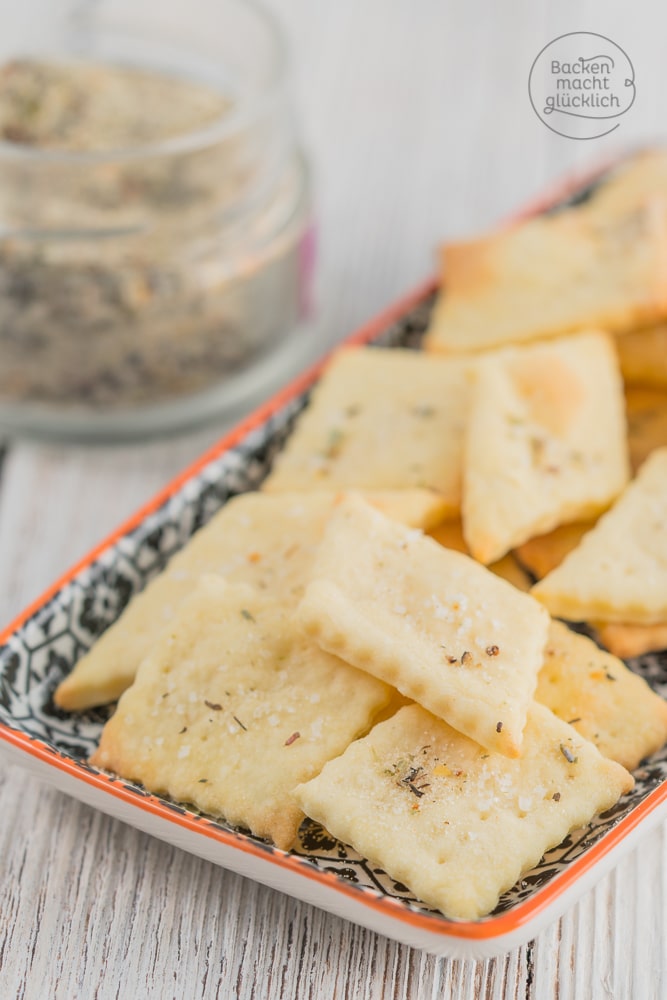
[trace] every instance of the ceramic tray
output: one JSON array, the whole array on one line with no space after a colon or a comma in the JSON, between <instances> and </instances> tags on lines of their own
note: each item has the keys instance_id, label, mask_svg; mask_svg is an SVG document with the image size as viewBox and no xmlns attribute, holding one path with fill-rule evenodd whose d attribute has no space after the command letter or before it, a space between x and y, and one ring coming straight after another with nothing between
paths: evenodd
<instances>
[{"instance_id":1,"label":"ceramic tray","mask_svg":"<svg viewBox=\"0 0 667 1000\"><path fill-rule=\"evenodd\" d=\"M636 789L587 827L572 834L502 897L493 914L477 921L452 921L418 902L406 889L310 821L303 823L298 848L288 854L214 819L203 817L124 780L112 778L87 764L108 713L105 709L74 716L60 711L52 701L57 684L101 632L116 619L130 598L164 567L170 556L234 494L257 488L303 406L318 371L315 367L265 405L190 468L58 582L0 636L0 748L41 779L95 807L186 850L405 943L439 954L460 957L482 957L501 953L533 937L606 872L639 836L665 817L667 794L667 748L635 771ZM434 300L435 284L432 280L377 319L349 340L418 349ZM641 657L630 664L657 690L667 697L667 654ZM525 212L554 209L568 200L563 192ZM576 185L569 199L585 197L593 182Z\"/></svg>"}]
</instances>

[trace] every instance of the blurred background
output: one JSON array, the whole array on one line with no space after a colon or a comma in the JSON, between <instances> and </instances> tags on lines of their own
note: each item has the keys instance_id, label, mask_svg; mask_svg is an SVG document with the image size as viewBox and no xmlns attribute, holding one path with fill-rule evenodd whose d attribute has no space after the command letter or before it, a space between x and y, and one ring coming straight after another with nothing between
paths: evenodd
<instances>
[{"instance_id":1,"label":"blurred background","mask_svg":"<svg viewBox=\"0 0 667 1000\"><path fill-rule=\"evenodd\" d=\"M667 20L664 6L652 0L626 4L568 0L557 4L536 0L449 2L445 0L370 0L324 4L295 0L272 4L280 13L292 46L295 86L305 139L314 163L321 238L319 280L320 336L333 341L433 270L435 246L444 240L474 234L499 222L562 176L644 143L664 141L667 131L664 96L667 91L667 65L661 54L657 26ZM552 39L569 31L590 31L606 35L626 50L635 68L637 94L635 104L620 120L620 127L608 137L587 141L570 140L551 133L534 114L528 98L528 74L538 51Z\"/></svg>"},{"instance_id":2,"label":"blurred background","mask_svg":"<svg viewBox=\"0 0 667 1000\"><path fill-rule=\"evenodd\" d=\"M62 379L56 392L84 406L83 434L104 437L104 410L117 388L121 355L140 367L118 391L119 431L126 438L187 425L212 412L222 427L364 321L434 271L438 243L478 233L508 217L560 177L604 161L638 145L659 141L664 133L662 102L667 72L657 46L662 9L656 1L609 5L596 0L555 4L532 0L453 2L433 0L322 4L298 0L267 0L286 39L288 94L282 95L282 78L264 82L269 100L281 92L282 107L251 136L257 163L266 165L283 143L290 163L302 149L312 170L311 187L311 229L302 216L293 232L296 259L287 258L265 281L223 300L211 316L196 314L201 302L216 301L216 265L236 266L230 244L242 245L252 218L204 259L188 233L175 230L190 208L177 203L188 183L195 194L190 207L196 217L198 184L207 196L198 207L214 219L219 192L206 190L216 172L233 186L230 159L255 170L248 150L222 143L216 160L145 165L144 174L104 164L94 178L78 165L63 176L26 161L11 175L3 162L1 206L6 223L14 209L14 193L32 209L39 203L39 182L46 176L59 222L90 224L90 204L76 205L79 192L113 183L101 230L138 221L119 196L148 181L145 209L153 224L169 225L169 254L184 248L177 268L166 262L165 243L140 245L141 254L158 257L154 275L132 263L121 281L119 254L92 277L85 258L86 282L97 313L66 356L66 338L84 311L82 297L62 305L63 292L41 323L51 328L67 312L64 332L47 364L73 372L104 335L117 341L101 379L99 368ZM97 19L130 19L147 38L163 36L190 54L181 68L217 85L228 59L237 59L239 72L263 73L269 65L268 48L224 14L236 4L203 0L132 3L127 0L28 0L19 7L1 4L0 56L50 43L53 25L66 22L85 58L106 53L88 48ZM636 101L608 137L576 141L552 133L533 111L527 90L531 65L542 48L558 35L583 30L607 36L628 54L636 74ZM135 404L171 402L206 387L207 372L237 364L223 343L237 340L239 329L250 341L251 364L242 386L225 388L231 406L203 400L182 416L178 407L160 410L145 420L131 409ZM296 327L297 295L306 295L304 272L310 270L315 232L314 307L282 356L253 369L255 355ZM68 265L52 242L39 248L39 262L55 252L58 264L35 289L33 299L48 298L51 284L81 288L81 266L71 263L73 242L67 243ZM113 297L143 314L136 333L113 331ZM172 353L175 376L158 371L154 357L135 357L133 345L153 336L166 366ZM26 377L20 362L16 382L31 405L44 389ZM173 346L195 336L208 323L213 334L192 351ZM184 286L172 300L162 294L169 283ZM21 262L17 281L25 299L26 267ZM7 134L21 146L21 128L12 124ZM296 112L296 133L286 124L290 109ZM165 329L178 309L184 314L173 329ZM256 262L262 257L253 244L245 255ZM39 214L27 220L35 229L45 221ZM266 173L270 185L285 173ZM3 320L20 328L21 316Z\"/></svg>"}]
</instances>

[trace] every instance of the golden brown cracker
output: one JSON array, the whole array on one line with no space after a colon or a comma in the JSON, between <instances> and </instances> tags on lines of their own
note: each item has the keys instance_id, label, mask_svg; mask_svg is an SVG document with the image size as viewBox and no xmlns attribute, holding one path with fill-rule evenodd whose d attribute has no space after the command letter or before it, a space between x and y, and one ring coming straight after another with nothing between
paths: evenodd
<instances>
[{"instance_id":1,"label":"golden brown cracker","mask_svg":"<svg viewBox=\"0 0 667 1000\"><path fill-rule=\"evenodd\" d=\"M465 539L472 555L483 563L493 562L514 547L561 524L593 517L609 506L625 485L629 475L623 390L613 343L607 334L590 332L529 346L498 351L481 361L477 367L464 453L464 493L462 515Z\"/></svg>"},{"instance_id":2,"label":"golden brown cracker","mask_svg":"<svg viewBox=\"0 0 667 1000\"><path fill-rule=\"evenodd\" d=\"M271 495L248 493L234 498L172 558L164 571L135 596L116 622L109 627L60 685L55 694L56 704L68 710L80 710L115 700L132 682L140 662L150 651L202 574L214 572L236 582L246 582L295 605L301 595L328 517L341 495L329 492ZM443 516L443 504L435 493L419 490L381 491L367 495L367 501L388 515L416 527L429 527Z\"/></svg>"},{"instance_id":3,"label":"golden brown cracker","mask_svg":"<svg viewBox=\"0 0 667 1000\"><path fill-rule=\"evenodd\" d=\"M603 651L591 640L574 632L562 623L553 621L551 627L535 698L554 712L558 717L571 724L582 736L595 744L603 755L616 761L632 771L642 759L662 747L667 739L667 703L650 689L644 680L630 671L617 657Z\"/></svg>"},{"instance_id":4,"label":"golden brown cracker","mask_svg":"<svg viewBox=\"0 0 667 1000\"><path fill-rule=\"evenodd\" d=\"M548 617L535 601L460 553L443 548L433 540L388 520L355 497L338 506L331 518L298 614L304 627L322 647L386 681L486 747L515 756L520 750L527 709L532 699L548 629Z\"/></svg>"},{"instance_id":5,"label":"golden brown cracker","mask_svg":"<svg viewBox=\"0 0 667 1000\"><path fill-rule=\"evenodd\" d=\"M296 794L305 813L325 826L330 832L411 889L416 896L451 918L474 919L492 911L500 895L573 829L590 821L594 814L610 807L633 786L632 777L619 765L602 757L594 746L542 706L534 704L528 720L522 756L515 760L483 749L419 706L407 707L351 745L341 757L326 764L319 776L297 788Z\"/></svg>"},{"instance_id":6,"label":"golden brown cracker","mask_svg":"<svg viewBox=\"0 0 667 1000\"><path fill-rule=\"evenodd\" d=\"M516 554L519 561L536 579L540 579L560 564L568 553L577 547L583 537L594 525L595 521L586 521L561 525L546 534L535 536L517 547Z\"/></svg>"},{"instance_id":7,"label":"golden brown cracker","mask_svg":"<svg viewBox=\"0 0 667 1000\"><path fill-rule=\"evenodd\" d=\"M152 792L185 802L287 848L292 844L303 815L291 792L297 784L315 775L327 760L340 754L353 739L366 730L376 712L390 700L390 688L322 651L296 629L283 606L246 585L230 585L220 578L203 577L195 591L182 603L170 627L142 663L133 686L123 695L115 713L106 725L92 763L142 785Z\"/></svg>"},{"instance_id":8,"label":"golden brown cracker","mask_svg":"<svg viewBox=\"0 0 667 1000\"><path fill-rule=\"evenodd\" d=\"M667 622L667 447L653 452L613 507L605 514L560 565L535 585L532 592L554 615L571 620L600 621L652 625Z\"/></svg>"},{"instance_id":9,"label":"golden brown cracker","mask_svg":"<svg viewBox=\"0 0 667 1000\"><path fill-rule=\"evenodd\" d=\"M636 472L652 452L658 448L667 446L667 391L633 387L627 387L626 392L626 407L628 426L628 439L632 468Z\"/></svg>"},{"instance_id":10,"label":"golden brown cracker","mask_svg":"<svg viewBox=\"0 0 667 1000\"><path fill-rule=\"evenodd\" d=\"M403 349L348 348L340 351L329 364L312 394L311 402L299 419L263 488L270 491L355 488L364 490L426 488L439 492L449 515L459 512L461 496L461 450L468 403L468 363L428 358L423 354Z\"/></svg>"},{"instance_id":11,"label":"golden brown cracker","mask_svg":"<svg viewBox=\"0 0 667 1000\"><path fill-rule=\"evenodd\" d=\"M484 351L498 346L554 337L590 327L623 332L661 320L667 314L667 209L663 199L645 201L623 213L604 215L581 207L535 218L475 240L443 247L443 284L424 345L431 351L453 353Z\"/></svg>"}]
</instances>

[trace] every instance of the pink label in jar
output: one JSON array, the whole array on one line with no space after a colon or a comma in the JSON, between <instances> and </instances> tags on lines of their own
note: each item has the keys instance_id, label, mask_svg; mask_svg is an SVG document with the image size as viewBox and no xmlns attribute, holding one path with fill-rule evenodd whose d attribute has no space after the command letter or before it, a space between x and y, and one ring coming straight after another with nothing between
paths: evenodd
<instances>
[{"instance_id":1,"label":"pink label in jar","mask_svg":"<svg viewBox=\"0 0 667 1000\"><path fill-rule=\"evenodd\" d=\"M312 317L314 311L313 292L313 282L317 249L317 234L316 225L313 220L305 230L298 247L299 299L299 314L301 319L307 319Z\"/></svg>"}]
</instances>

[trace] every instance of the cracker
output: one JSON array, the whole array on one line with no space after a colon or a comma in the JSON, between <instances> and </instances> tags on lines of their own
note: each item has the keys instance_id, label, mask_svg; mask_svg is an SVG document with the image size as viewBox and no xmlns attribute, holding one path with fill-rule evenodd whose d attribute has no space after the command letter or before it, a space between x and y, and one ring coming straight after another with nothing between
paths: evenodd
<instances>
[{"instance_id":1,"label":"cracker","mask_svg":"<svg viewBox=\"0 0 667 1000\"><path fill-rule=\"evenodd\" d=\"M521 222L508 229L472 241L445 246L443 253L443 286L424 345L433 352L476 352L503 345L556 336L593 326L621 333L661 320L667 313L667 207L657 200L609 217L579 208Z\"/></svg>"},{"instance_id":2,"label":"cracker","mask_svg":"<svg viewBox=\"0 0 667 1000\"><path fill-rule=\"evenodd\" d=\"M653 452L611 510L605 514L561 564L534 587L532 593L556 616L572 620L632 622L636 624L658 624L667 622L667 447Z\"/></svg>"},{"instance_id":3,"label":"cracker","mask_svg":"<svg viewBox=\"0 0 667 1000\"><path fill-rule=\"evenodd\" d=\"M450 514L459 511L461 496L461 454L468 399L468 363L432 358L409 350L393 349L350 348L340 351L329 364L286 445L263 487L269 491L353 488L376 489L431 488L440 494Z\"/></svg>"},{"instance_id":4,"label":"cracker","mask_svg":"<svg viewBox=\"0 0 667 1000\"><path fill-rule=\"evenodd\" d=\"M297 615L307 631L324 648L389 683L484 746L511 755L519 754L527 710L533 695L548 629L548 616L536 602L461 553L443 548L432 539L390 521L357 498L350 498L338 507L331 519Z\"/></svg>"},{"instance_id":5,"label":"cracker","mask_svg":"<svg viewBox=\"0 0 667 1000\"><path fill-rule=\"evenodd\" d=\"M220 574L235 582L246 582L295 605L300 596L329 514L339 497L332 492L309 494L283 494L278 496L250 493L234 498L171 559L166 569L133 598L116 623L110 626L58 687L55 696L56 704L68 710L80 710L115 700L132 682L140 662L149 652L201 575L208 572ZM443 505L435 494L419 490L406 490L401 492L381 491L368 496L368 500L386 513L416 527L429 527L442 517Z\"/></svg>"},{"instance_id":6,"label":"cracker","mask_svg":"<svg viewBox=\"0 0 667 1000\"><path fill-rule=\"evenodd\" d=\"M592 518L608 507L625 486L629 474L623 392L613 342L607 334L590 332L527 347L501 350L478 364L464 453L464 481L463 520L465 538L472 556L485 563L495 561L514 547L565 522Z\"/></svg>"},{"instance_id":7,"label":"cracker","mask_svg":"<svg viewBox=\"0 0 667 1000\"><path fill-rule=\"evenodd\" d=\"M667 446L667 392L651 389L629 387L626 391L626 408L628 423L628 440L632 467L636 471L644 462L651 452L660 447Z\"/></svg>"},{"instance_id":8,"label":"cracker","mask_svg":"<svg viewBox=\"0 0 667 1000\"><path fill-rule=\"evenodd\" d=\"M488 568L493 574L503 579L519 590L525 592L530 591L533 582L512 554L508 554L499 560L489 565Z\"/></svg>"},{"instance_id":9,"label":"cracker","mask_svg":"<svg viewBox=\"0 0 667 1000\"><path fill-rule=\"evenodd\" d=\"M659 325L621 335L615 339L622 373L626 383L630 384L667 390L667 325Z\"/></svg>"},{"instance_id":10,"label":"cracker","mask_svg":"<svg viewBox=\"0 0 667 1000\"><path fill-rule=\"evenodd\" d=\"M663 198L667 197L667 153L659 149L637 153L612 169L596 187L587 204L589 211L608 218L614 215L621 215L640 208L645 202L648 196Z\"/></svg>"},{"instance_id":11,"label":"cracker","mask_svg":"<svg viewBox=\"0 0 667 1000\"><path fill-rule=\"evenodd\" d=\"M540 579L561 563L567 554L577 547L584 535L592 529L595 521L586 521L561 525L546 534L535 536L517 547L516 555L521 565L525 567L536 579Z\"/></svg>"},{"instance_id":12,"label":"cracker","mask_svg":"<svg viewBox=\"0 0 667 1000\"><path fill-rule=\"evenodd\" d=\"M558 717L571 724L582 736L595 744L601 753L631 770L638 766L642 759L662 747L667 739L667 703L650 689L644 680L630 671L618 658L602 650L591 640L574 632L560 622L552 622L535 698L554 712Z\"/></svg>"},{"instance_id":13,"label":"cracker","mask_svg":"<svg viewBox=\"0 0 667 1000\"><path fill-rule=\"evenodd\" d=\"M603 758L595 748L541 705L533 705L528 721L522 757L516 760L487 752L418 706L407 707L349 747L341 757L326 764L319 776L297 788L296 794L306 814L324 825L330 832L411 889L417 897L452 918L475 919L488 913L496 906L500 894L540 860L545 851L561 842L569 831L590 821L595 813L608 808L634 784L631 776L616 763Z\"/></svg>"},{"instance_id":14,"label":"cracker","mask_svg":"<svg viewBox=\"0 0 667 1000\"><path fill-rule=\"evenodd\" d=\"M615 623L593 622L598 640L614 655L626 659L636 657L652 652L667 650L667 622L651 625L637 625L630 623Z\"/></svg>"},{"instance_id":15,"label":"cracker","mask_svg":"<svg viewBox=\"0 0 667 1000\"><path fill-rule=\"evenodd\" d=\"M325 761L340 754L353 739L366 731L375 713L389 700L391 689L318 649L295 629L285 608L247 585L230 585L220 578L207 576L181 606L171 626L141 665L134 685L122 696L115 714L106 725L92 763L145 786L151 792L185 802L288 849L304 816L291 793L295 786L318 773Z\"/></svg>"},{"instance_id":16,"label":"cracker","mask_svg":"<svg viewBox=\"0 0 667 1000\"><path fill-rule=\"evenodd\" d=\"M488 569L495 574L506 580L520 590L526 591L530 590L532 582L522 567L512 555L508 554L497 562L489 565ZM442 546L465 554L469 554L463 535L463 528L459 519L451 521L446 521L429 531L429 535Z\"/></svg>"},{"instance_id":17,"label":"cracker","mask_svg":"<svg viewBox=\"0 0 667 1000\"><path fill-rule=\"evenodd\" d=\"M595 522L579 522L567 525L563 525L548 534L534 538L518 547L516 555L520 566L524 567L537 579L541 579L558 566L569 552L576 548L585 534L591 530ZM613 655L626 659L667 648L667 624L645 625L635 625L631 623L619 623L591 622L595 629L598 640ZM435 528L434 534L441 529Z\"/></svg>"}]
</instances>

